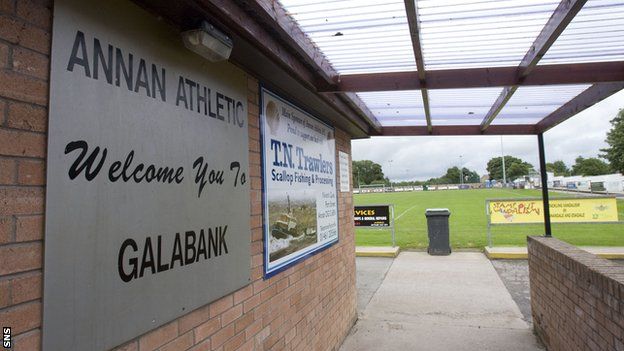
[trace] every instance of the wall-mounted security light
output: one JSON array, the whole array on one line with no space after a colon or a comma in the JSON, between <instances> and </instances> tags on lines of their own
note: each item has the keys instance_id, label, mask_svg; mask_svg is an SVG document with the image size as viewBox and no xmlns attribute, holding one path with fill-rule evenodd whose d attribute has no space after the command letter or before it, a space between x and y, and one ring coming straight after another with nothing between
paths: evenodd
<instances>
[{"instance_id":1,"label":"wall-mounted security light","mask_svg":"<svg viewBox=\"0 0 624 351\"><path fill-rule=\"evenodd\" d=\"M233 47L233 41L225 34L217 29L206 21L202 21L201 28L183 32L182 37L185 47L212 62L216 62L226 60L229 58Z\"/></svg>"}]
</instances>

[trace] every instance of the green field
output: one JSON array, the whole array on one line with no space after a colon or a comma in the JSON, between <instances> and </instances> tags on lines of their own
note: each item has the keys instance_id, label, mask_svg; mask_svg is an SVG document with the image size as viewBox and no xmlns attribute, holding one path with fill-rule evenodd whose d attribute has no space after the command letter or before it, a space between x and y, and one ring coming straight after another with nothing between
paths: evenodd
<instances>
[{"instance_id":1,"label":"green field","mask_svg":"<svg viewBox=\"0 0 624 351\"><path fill-rule=\"evenodd\" d=\"M394 204L395 211L396 241L401 248L426 248L428 244L426 220L424 213L426 208L447 208L451 211L450 226L451 247L456 248L481 248L486 246L487 220L485 209L485 200L496 198L514 198L541 197L541 190L481 189L469 190L423 191L410 192L354 194L355 205L378 204ZM553 236L575 245L584 246L624 246L624 223L614 224L552 224ZM543 225L505 225L492 227L493 246L517 246L526 245L526 235L544 235ZM356 246L389 246L391 242L390 230L382 230L358 228L356 232ZM624 200L618 200L618 209L620 221L624 221ZM572 196L561 193L551 192L551 197Z\"/></svg>"}]
</instances>

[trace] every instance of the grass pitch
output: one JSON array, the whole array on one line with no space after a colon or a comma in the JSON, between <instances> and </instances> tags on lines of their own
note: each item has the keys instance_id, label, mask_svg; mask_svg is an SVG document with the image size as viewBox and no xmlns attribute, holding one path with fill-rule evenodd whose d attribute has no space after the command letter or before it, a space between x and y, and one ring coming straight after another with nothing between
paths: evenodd
<instances>
[{"instance_id":1,"label":"grass pitch","mask_svg":"<svg viewBox=\"0 0 624 351\"><path fill-rule=\"evenodd\" d=\"M487 218L485 210L485 199L541 197L541 190L483 189L473 190L448 190L361 194L354 194L355 205L378 204L394 204L395 213L396 239L397 245L404 249L409 248L427 248L428 242L426 218L424 214L427 208L447 208L451 211L450 222L450 239L452 248L482 248L487 245ZM624 246L624 224L562 224L552 223L553 236L577 246ZM526 246L526 235L544 235L543 224L529 225L501 225L492 227L493 246ZM356 228L356 246L391 246L391 231L387 229L372 229ZM619 221L624 221L624 200L618 200ZM550 192L552 198L576 195L556 192Z\"/></svg>"}]
</instances>

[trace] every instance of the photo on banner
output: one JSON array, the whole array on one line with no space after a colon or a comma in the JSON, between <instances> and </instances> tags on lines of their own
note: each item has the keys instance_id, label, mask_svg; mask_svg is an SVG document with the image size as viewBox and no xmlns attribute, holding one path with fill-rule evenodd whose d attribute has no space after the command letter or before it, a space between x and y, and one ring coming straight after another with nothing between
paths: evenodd
<instances>
[{"instance_id":1,"label":"photo on banner","mask_svg":"<svg viewBox=\"0 0 624 351\"><path fill-rule=\"evenodd\" d=\"M298 107L266 89L261 88L261 112L263 183L264 249L265 275L270 276L320 250L325 248L338 241L338 210L336 182L336 153L334 128L324 123Z\"/></svg>"}]
</instances>

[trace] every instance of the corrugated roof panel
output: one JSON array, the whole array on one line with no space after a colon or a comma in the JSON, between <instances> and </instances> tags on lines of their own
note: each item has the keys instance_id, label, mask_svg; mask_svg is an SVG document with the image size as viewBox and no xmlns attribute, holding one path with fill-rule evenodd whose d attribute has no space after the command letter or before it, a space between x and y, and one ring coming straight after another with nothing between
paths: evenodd
<instances>
[{"instance_id":1,"label":"corrugated roof panel","mask_svg":"<svg viewBox=\"0 0 624 351\"><path fill-rule=\"evenodd\" d=\"M519 87L512 97L494 120L492 124L533 124L538 122L591 86L592 85L560 85L556 86L541 86Z\"/></svg>"},{"instance_id":2,"label":"corrugated roof panel","mask_svg":"<svg viewBox=\"0 0 624 351\"><path fill-rule=\"evenodd\" d=\"M574 63L587 62L616 61L624 59L624 0L589 0L566 28L541 60L540 64Z\"/></svg>"},{"instance_id":3,"label":"corrugated roof panel","mask_svg":"<svg viewBox=\"0 0 624 351\"><path fill-rule=\"evenodd\" d=\"M336 71L342 74L367 73L416 70L415 62L405 9L403 1L391 0L339 0L335 1L319 0L314 1L292 0L280 0L284 7L297 22L303 30L325 55Z\"/></svg>"},{"instance_id":4,"label":"corrugated roof panel","mask_svg":"<svg viewBox=\"0 0 624 351\"><path fill-rule=\"evenodd\" d=\"M384 127L385 126L425 125L426 125L426 119L424 113L422 97L420 91L394 91L392 92L374 92L358 93L358 95Z\"/></svg>"},{"instance_id":5,"label":"corrugated roof panel","mask_svg":"<svg viewBox=\"0 0 624 351\"><path fill-rule=\"evenodd\" d=\"M479 125L500 93L500 88L474 88L472 89L453 89L429 90L430 109L432 121L432 125L447 125L454 124L461 125L474 124Z\"/></svg>"},{"instance_id":6,"label":"corrugated roof panel","mask_svg":"<svg viewBox=\"0 0 624 351\"><path fill-rule=\"evenodd\" d=\"M518 65L558 5L560 1L526 0L476 1L441 0L421 0L417 2L421 24L421 36L425 65L426 69L444 69L507 66L514 66Z\"/></svg>"}]
</instances>

